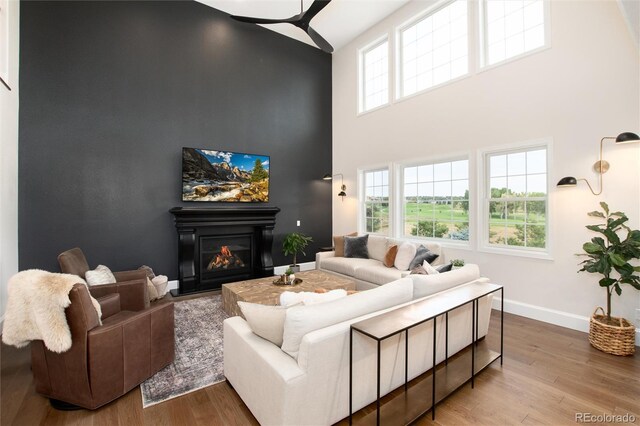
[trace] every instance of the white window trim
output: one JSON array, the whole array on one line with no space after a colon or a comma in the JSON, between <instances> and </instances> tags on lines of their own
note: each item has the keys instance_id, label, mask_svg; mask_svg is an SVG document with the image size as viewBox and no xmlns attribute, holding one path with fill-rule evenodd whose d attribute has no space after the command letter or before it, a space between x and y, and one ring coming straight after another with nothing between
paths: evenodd
<instances>
[{"instance_id":1,"label":"white window trim","mask_svg":"<svg viewBox=\"0 0 640 426\"><path fill-rule=\"evenodd\" d=\"M473 13L472 2L467 0L467 72L464 74L452 79L407 95L403 95L403 84L402 77L403 73L402 66L402 60L403 50L401 46L402 37L401 33L409 27L448 6L458 0L442 0L410 18L395 28L394 35L395 40L394 49L396 53L395 58L395 68L394 103L400 102L459 81L471 76L473 65L471 52L472 40L471 36L473 29L472 25L473 17Z\"/></svg>"},{"instance_id":2,"label":"white window trim","mask_svg":"<svg viewBox=\"0 0 640 426\"><path fill-rule=\"evenodd\" d=\"M394 229L395 225L394 220L395 216L394 212L395 208L394 171L393 163L384 163L357 169L358 203L358 208L357 231L359 235L366 234L385 236L390 238L394 236ZM369 232L366 230L366 226L364 218L366 213L365 206L365 173L379 171L388 170L389 202L389 230L387 234Z\"/></svg>"},{"instance_id":3,"label":"white window trim","mask_svg":"<svg viewBox=\"0 0 640 426\"><path fill-rule=\"evenodd\" d=\"M487 50L486 13L485 0L479 0L477 10L478 29L477 34L477 74L489 70L520 60L527 57L547 50L551 48L551 0L543 0L544 25L545 41L544 45L532 50L526 51L520 54L489 65L487 55Z\"/></svg>"},{"instance_id":4,"label":"white window trim","mask_svg":"<svg viewBox=\"0 0 640 426\"><path fill-rule=\"evenodd\" d=\"M551 182L555 181L551 171L553 162L553 138L550 137L479 149L477 153L477 207L477 225L478 245L477 250L481 252L548 260L553 260L553 251L552 228L553 224L551 220L553 208L551 193ZM500 153L508 153L521 150L529 150L536 147L541 148L546 148L547 152L547 209L545 217L546 249L535 248L505 247L490 244L488 239L489 225L489 218L487 196L487 190L489 179L486 159L488 155Z\"/></svg>"},{"instance_id":5,"label":"white window trim","mask_svg":"<svg viewBox=\"0 0 640 426\"><path fill-rule=\"evenodd\" d=\"M427 241L437 243L443 247L471 250L473 249L476 236L476 230L474 217L476 209L475 191L473 187L473 181L472 177L475 176L475 167L472 154L471 152L458 152L445 155L425 157L403 161L395 162L394 173L394 182L393 193L394 199L399 201L393 205L394 217L398 218L393 224L393 234L397 239L416 241ZM424 237L408 235L404 235L404 223L405 221L403 199L404 201L404 169L407 167L413 167L421 165L458 161L461 160L468 160L469 168L468 180L469 182L469 197L468 201L469 205L469 241L453 240L444 238Z\"/></svg>"},{"instance_id":6,"label":"white window trim","mask_svg":"<svg viewBox=\"0 0 640 426\"><path fill-rule=\"evenodd\" d=\"M389 33L385 33L385 34L377 38L357 51L357 56L358 72L357 79L358 89L357 112L357 117L386 107L391 104L392 79L392 75L391 57L393 49L391 48L392 44L391 38ZM365 93L364 88L365 83L364 78L364 55L369 51L387 41L388 69L388 80L387 99L385 103L376 107L365 110L365 106L364 97Z\"/></svg>"}]
</instances>

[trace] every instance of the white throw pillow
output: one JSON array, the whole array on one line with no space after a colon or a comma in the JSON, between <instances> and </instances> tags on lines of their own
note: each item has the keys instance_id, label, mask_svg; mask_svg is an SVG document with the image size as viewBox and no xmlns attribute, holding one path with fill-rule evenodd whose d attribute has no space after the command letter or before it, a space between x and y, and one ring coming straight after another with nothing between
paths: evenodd
<instances>
[{"instance_id":1,"label":"white throw pillow","mask_svg":"<svg viewBox=\"0 0 640 426\"><path fill-rule=\"evenodd\" d=\"M422 265L425 270L429 276L430 275L439 274L440 272L425 260L424 260Z\"/></svg>"},{"instance_id":2,"label":"white throw pillow","mask_svg":"<svg viewBox=\"0 0 640 426\"><path fill-rule=\"evenodd\" d=\"M253 303L238 301L237 303L241 310L243 315L253 332L255 334L273 343L281 348L283 341L283 331L286 312L289 307L281 306L264 305Z\"/></svg>"},{"instance_id":3,"label":"white throw pillow","mask_svg":"<svg viewBox=\"0 0 640 426\"><path fill-rule=\"evenodd\" d=\"M325 293L305 292L297 292L285 291L280 296L280 305L286 307L291 306L295 304L302 303L305 305L309 305L331 301L347 296L347 291L343 289L335 289Z\"/></svg>"},{"instance_id":4,"label":"white throw pillow","mask_svg":"<svg viewBox=\"0 0 640 426\"><path fill-rule=\"evenodd\" d=\"M370 259L374 259L376 260L383 261L387 251L387 238L382 236L374 235L370 234L368 239L367 246L368 251Z\"/></svg>"},{"instance_id":5,"label":"white throw pillow","mask_svg":"<svg viewBox=\"0 0 640 426\"><path fill-rule=\"evenodd\" d=\"M88 285L91 286L96 285L111 284L116 282L116 279L111 270L107 267L103 265L99 265L95 270L90 270L85 273L85 278Z\"/></svg>"},{"instance_id":6,"label":"white throw pillow","mask_svg":"<svg viewBox=\"0 0 640 426\"><path fill-rule=\"evenodd\" d=\"M413 295L413 282L408 278L403 278L373 289L360 292L351 296L325 303L308 306L296 306L286 310L282 350L297 360L300 344L307 333L364 315L404 303L410 301Z\"/></svg>"},{"instance_id":7,"label":"white throw pillow","mask_svg":"<svg viewBox=\"0 0 640 426\"><path fill-rule=\"evenodd\" d=\"M411 263L415 256L417 248L413 243L404 242L398 247L398 251L394 262L394 266L400 271L404 271L408 270Z\"/></svg>"}]
</instances>

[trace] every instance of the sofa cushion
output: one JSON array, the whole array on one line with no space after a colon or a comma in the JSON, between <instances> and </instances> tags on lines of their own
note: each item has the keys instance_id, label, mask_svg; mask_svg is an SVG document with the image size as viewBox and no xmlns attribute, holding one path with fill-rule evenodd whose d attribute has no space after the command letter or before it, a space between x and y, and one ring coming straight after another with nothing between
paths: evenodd
<instances>
[{"instance_id":1,"label":"sofa cushion","mask_svg":"<svg viewBox=\"0 0 640 426\"><path fill-rule=\"evenodd\" d=\"M357 237L344 236L344 257L351 258L357 258L368 259L369 255L367 245L369 236L370 235L367 234Z\"/></svg>"},{"instance_id":2,"label":"sofa cushion","mask_svg":"<svg viewBox=\"0 0 640 426\"><path fill-rule=\"evenodd\" d=\"M411 275L409 276L413 281L414 286L413 297L415 299L421 298L456 286L470 282L480 278L480 274L478 266L474 264L468 264L463 267L449 272L432 275Z\"/></svg>"},{"instance_id":3,"label":"sofa cushion","mask_svg":"<svg viewBox=\"0 0 640 426\"><path fill-rule=\"evenodd\" d=\"M333 237L334 247L334 256L337 257L343 257L344 255L344 237L346 236L342 235L344 236L335 236ZM357 236L357 232L352 232L354 233L347 234L347 236Z\"/></svg>"},{"instance_id":4,"label":"sofa cushion","mask_svg":"<svg viewBox=\"0 0 640 426\"><path fill-rule=\"evenodd\" d=\"M379 264L379 261L372 259L344 258L346 257L332 257L322 260L322 268L331 271L350 276L355 276L356 270L362 267Z\"/></svg>"},{"instance_id":5,"label":"sofa cushion","mask_svg":"<svg viewBox=\"0 0 640 426\"><path fill-rule=\"evenodd\" d=\"M383 236L375 235L369 235L367 246L369 255L369 258L381 261L384 261L385 256L387 253L387 238Z\"/></svg>"},{"instance_id":6,"label":"sofa cushion","mask_svg":"<svg viewBox=\"0 0 640 426\"><path fill-rule=\"evenodd\" d=\"M388 268L379 262L375 265L367 265L366 267L358 268L355 272L354 278L380 285L389 283L402 277L402 272L395 268Z\"/></svg>"},{"instance_id":7,"label":"sofa cushion","mask_svg":"<svg viewBox=\"0 0 640 426\"><path fill-rule=\"evenodd\" d=\"M413 282L408 278L403 278L383 286L329 302L307 306L297 306L287 309L285 318L282 350L297 359L300 344L304 336L310 332L373 312L387 308L410 301L413 295Z\"/></svg>"},{"instance_id":8,"label":"sofa cushion","mask_svg":"<svg viewBox=\"0 0 640 426\"><path fill-rule=\"evenodd\" d=\"M405 271L409 270L409 267L416 254L416 247L413 243L407 242L403 242L399 247L395 260L394 264L397 269L401 271Z\"/></svg>"},{"instance_id":9,"label":"sofa cushion","mask_svg":"<svg viewBox=\"0 0 640 426\"><path fill-rule=\"evenodd\" d=\"M289 307L302 302L305 305L309 305L331 301L347 296L347 291L343 289L334 289L334 290L322 292L299 292L285 291L280 296L280 305L283 306Z\"/></svg>"}]
</instances>

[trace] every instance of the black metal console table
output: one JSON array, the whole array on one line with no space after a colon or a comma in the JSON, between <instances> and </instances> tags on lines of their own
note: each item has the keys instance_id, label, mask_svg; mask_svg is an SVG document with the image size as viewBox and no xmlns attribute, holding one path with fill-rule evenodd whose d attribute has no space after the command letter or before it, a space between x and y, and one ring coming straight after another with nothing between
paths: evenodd
<instances>
[{"instance_id":1,"label":"black metal console table","mask_svg":"<svg viewBox=\"0 0 640 426\"><path fill-rule=\"evenodd\" d=\"M350 329L349 368L349 423L352 424L353 404L353 333L357 332L377 341L377 409L364 418L366 424L373 423L370 417L375 416L377 426L381 423L380 399L381 341L405 331L405 369L404 398L399 397L389 402L384 411L389 411L389 419L383 419L383 424L399 423L408 424L431 410L434 420L436 404L469 381L473 389L475 375L499 358L503 363L504 286L488 283L472 283L467 285L457 287L425 299L351 325ZM417 386L408 387L409 330L428 321L433 321L433 364L429 389L428 382L424 381ZM497 291L501 291L500 353L489 349L486 340L479 342L478 331L478 300ZM471 325L472 343L453 357L449 360L448 347L448 313L470 303L472 304L472 318ZM444 315L445 319L445 359L440 367L436 365L436 340L437 332L436 319ZM438 373L444 375L442 382L436 383L436 370L445 370ZM392 406L396 401L403 406L395 411ZM397 413L403 413L403 419L398 418Z\"/></svg>"}]
</instances>

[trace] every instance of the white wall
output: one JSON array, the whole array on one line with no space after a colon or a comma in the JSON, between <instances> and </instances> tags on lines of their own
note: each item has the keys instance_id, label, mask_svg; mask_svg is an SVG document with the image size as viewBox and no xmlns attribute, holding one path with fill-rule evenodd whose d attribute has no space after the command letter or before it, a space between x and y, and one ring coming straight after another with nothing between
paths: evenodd
<instances>
[{"instance_id":1,"label":"white wall","mask_svg":"<svg viewBox=\"0 0 640 426\"><path fill-rule=\"evenodd\" d=\"M9 83L11 91L0 85L0 321L4 318L6 303L7 280L18 271L18 103L19 21L19 0L9 0L9 65Z\"/></svg>"},{"instance_id":2,"label":"white wall","mask_svg":"<svg viewBox=\"0 0 640 426\"><path fill-rule=\"evenodd\" d=\"M595 235L583 227L591 221L585 213L598 208L598 201L605 200L613 208L628 213L631 227L640 228L640 144L615 145L611 142L605 145L605 157L611 164L611 170L604 176L605 188L601 197L593 196L584 184L572 189L556 189L553 185L562 176L588 177L594 184L596 175L591 168L597 158L599 141L604 136L614 136L623 131L640 132L640 57L615 0L581 1L551 1L551 48L480 73L473 71L470 77L357 117L357 50L427 7L431 2L414 0L334 54L333 61L333 173L344 173L349 196L343 202L335 201L333 212L334 234L349 233L357 228L357 169L417 157L441 156L453 152L468 152L473 160L478 148L548 137L553 138L553 157L550 178L553 188L550 194L551 235L554 259L550 261L483 253L473 250L445 249L448 258L460 257L480 265L482 273L505 287L506 308L513 312L583 330L594 308L606 304L605 291L597 285L597 276L577 272L579 259L573 254L580 252L582 244ZM625 286L622 296L613 300L613 312L634 322L640 296L632 287Z\"/></svg>"}]
</instances>

